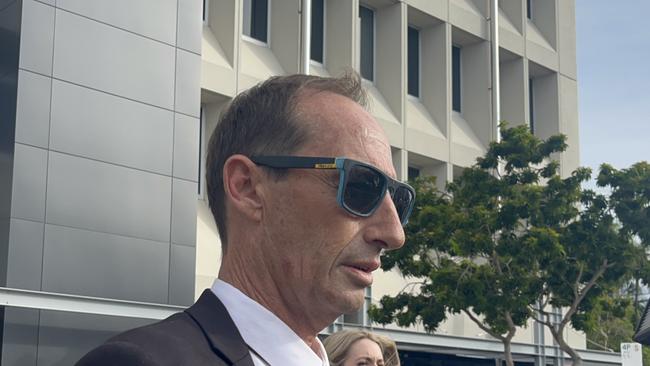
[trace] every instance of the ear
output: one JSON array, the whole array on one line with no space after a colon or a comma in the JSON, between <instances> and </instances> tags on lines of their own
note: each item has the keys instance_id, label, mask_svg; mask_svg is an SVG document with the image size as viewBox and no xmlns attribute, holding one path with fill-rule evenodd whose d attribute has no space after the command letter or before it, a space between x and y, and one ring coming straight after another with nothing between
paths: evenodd
<instances>
[{"instance_id":1,"label":"ear","mask_svg":"<svg viewBox=\"0 0 650 366\"><path fill-rule=\"evenodd\" d=\"M259 169L249 158L243 155L237 154L229 157L224 164L223 173L224 186L226 199L230 202L232 209L253 220L257 221L261 219L262 207L262 200L257 191L258 184L260 179Z\"/></svg>"}]
</instances>

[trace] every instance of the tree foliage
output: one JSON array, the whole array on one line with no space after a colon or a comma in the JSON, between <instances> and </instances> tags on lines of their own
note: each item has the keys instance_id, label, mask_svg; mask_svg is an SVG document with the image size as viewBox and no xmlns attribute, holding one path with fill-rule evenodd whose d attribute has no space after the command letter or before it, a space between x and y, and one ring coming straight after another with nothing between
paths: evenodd
<instances>
[{"instance_id":1,"label":"tree foliage","mask_svg":"<svg viewBox=\"0 0 650 366\"><path fill-rule=\"evenodd\" d=\"M413 280L412 285L396 296L382 298L379 305L371 308L370 315L376 322L384 324L394 322L404 327L420 321L427 331L434 331L449 313L465 313L484 331L503 342L507 364L513 365L509 346L517 327L524 326L531 317L548 326L559 345L572 356L575 364L580 364L580 356L563 339L564 330L569 323L578 329L585 329L585 313L594 308L603 290L620 285L629 275L629 262L644 257L632 240L633 234L650 236L642 222L631 220L629 224L619 225L615 219L614 210L637 218L640 211L650 217L648 206L638 205L637 186L627 187L628 181L616 176L614 168L599 175L599 183L612 186L615 179L620 188L615 204L606 196L582 189L581 185L590 178L591 170L580 167L564 178L559 173L559 164L552 157L566 149L565 136L555 135L543 141L532 135L526 125L511 127L501 124L501 141L491 143L486 154L448 185L445 192L437 191L433 178L419 178L414 183L417 195L416 207L406 228L407 242L403 249L384 255L382 269L387 270L397 267L404 276ZM558 306L566 310L559 324L551 321L550 311Z\"/></svg>"},{"instance_id":2,"label":"tree foliage","mask_svg":"<svg viewBox=\"0 0 650 366\"><path fill-rule=\"evenodd\" d=\"M636 325L638 322L638 315L643 309L644 304L639 303L636 299L637 281L631 281L629 285L618 291L603 294L598 300L593 308L586 314L585 321L585 329L588 341L587 347L593 349L620 352L620 343L633 342L633 338ZM650 348L643 347L643 364L650 364Z\"/></svg>"}]
</instances>

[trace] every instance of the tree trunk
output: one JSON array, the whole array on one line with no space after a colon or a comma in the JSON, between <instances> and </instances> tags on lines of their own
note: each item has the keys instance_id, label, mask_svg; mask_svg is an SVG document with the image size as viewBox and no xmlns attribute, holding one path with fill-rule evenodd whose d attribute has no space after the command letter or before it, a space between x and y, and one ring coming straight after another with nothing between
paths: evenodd
<instances>
[{"instance_id":1,"label":"tree trunk","mask_svg":"<svg viewBox=\"0 0 650 366\"><path fill-rule=\"evenodd\" d=\"M514 363L511 351L511 338L504 338L502 340L504 347L504 356L506 364L506 366L514 366Z\"/></svg>"},{"instance_id":2,"label":"tree trunk","mask_svg":"<svg viewBox=\"0 0 650 366\"><path fill-rule=\"evenodd\" d=\"M634 323L636 324L638 323L640 319L639 312L639 308L638 304L639 300L639 294L640 290L639 281L638 275L636 275L635 283L634 302Z\"/></svg>"},{"instance_id":3,"label":"tree trunk","mask_svg":"<svg viewBox=\"0 0 650 366\"><path fill-rule=\"evenodd\" d=\"M553 337L558 344L561 350L567 353L571 357L573 366L583 366L582 359L578 353L578 352L573 349L564 339L562 335L564 326L557 330L551 328L551 333Z\"/></svg>"}]
</instances>

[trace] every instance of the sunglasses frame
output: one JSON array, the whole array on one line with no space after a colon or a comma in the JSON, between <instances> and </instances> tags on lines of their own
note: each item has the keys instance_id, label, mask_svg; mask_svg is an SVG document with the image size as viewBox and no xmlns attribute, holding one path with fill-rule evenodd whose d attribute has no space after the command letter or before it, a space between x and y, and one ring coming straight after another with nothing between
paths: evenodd
<instances>
[{"instance_id":1,"label":"sunglasses frame","mask_svg":"<svg viewBox=\"0 0 650 366\"><path fill-rule=\"evenodd\" d=\"M372 165L355 160L343 157L317 157L295 156L251 156L250 158L255 164L271 168L282 169L336 169L340 171L337 199L338 204L348 212L356 216L363 217L368 217L372 215L381 204L387 192L391 195L391 200L393 200L393 195L399 188L403 188L410 192L412 199L404 215L404 220L400 216L401 225L406 225L413 209L415 200L415 192L414 188L407 184L394 179L388 176L376 167ZM348 206L344 201L344 191L347 183L348 173L354 166L362 166L374 172L383 179L380 197L374 207L367 213L362 213L355 210ZM394 201L393 202L397 212L397 207Z\"/></svg>"}]
</instances>

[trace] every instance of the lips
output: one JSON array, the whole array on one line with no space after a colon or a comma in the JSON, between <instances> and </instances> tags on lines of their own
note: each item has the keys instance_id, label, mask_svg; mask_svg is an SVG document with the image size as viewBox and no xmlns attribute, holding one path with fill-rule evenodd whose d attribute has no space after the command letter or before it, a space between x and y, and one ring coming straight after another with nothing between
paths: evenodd
<instances>
[{"instance_id":1,"label":"lips","mask_svg":"<svg viewBox=\"0 0 650 366\"><path fill-rule=\"evenodd\" d=\"M349 271L347 271L350 276L355 283L362 287L366 287L372 285L373 279L372 272L379 268L380 262L377 260L372 260L368 261L356 261L344 264L344 267Z\"/></svg>"},{"instance_id":2,"label":"lips","mask_svg":"<svg viewBox=\"0 0 650 366\"><path fill-rule=\"evenodd\" d=\"M365 272L370 273L374 271L379 268L380 264L379 261L364 261L362 262L355 262L348 264L347 265L347 266L352 267L361 271Z\"/></svg>"}]
</instances>

